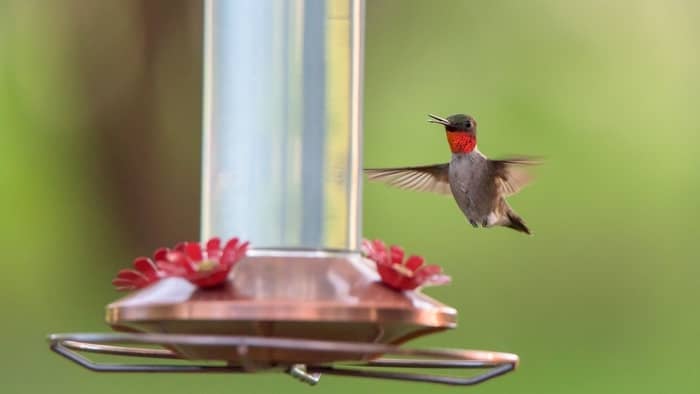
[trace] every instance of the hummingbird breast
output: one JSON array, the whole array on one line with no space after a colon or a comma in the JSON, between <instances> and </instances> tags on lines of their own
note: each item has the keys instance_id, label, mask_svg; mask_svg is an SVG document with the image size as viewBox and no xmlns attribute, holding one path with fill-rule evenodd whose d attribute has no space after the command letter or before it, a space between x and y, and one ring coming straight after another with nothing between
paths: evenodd
<instances>
[{"instance_id":1,"label":"hummingbird breast","mask_svg":"<svg viewBox=\"0 0 700 394\"><path fill-rule=\"evenodd\" d=\"M459 207L472 224L486 226L494 224L496 207L499 199L495 182L489 166L488 159L477 150L467 153L454 153L449 165L448 178L452 193Z\"/></svg>"}]
</instances>

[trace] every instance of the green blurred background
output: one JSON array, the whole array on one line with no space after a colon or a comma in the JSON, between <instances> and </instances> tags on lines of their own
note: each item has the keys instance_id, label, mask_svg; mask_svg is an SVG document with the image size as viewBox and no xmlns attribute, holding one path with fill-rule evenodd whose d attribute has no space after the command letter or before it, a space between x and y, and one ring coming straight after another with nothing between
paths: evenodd
<instances>
[{"instance_id":1,"label":"green blurred background","mask_svg":"<svg viewBox=\"0 0 700 394\"><path fill-rule=\"evenodd\" d=\"M607 1L438 1L368 0L367 13L365 108L365 163L371 167L443 162L449 157L443 135L423 122L428 111L444 115L467 111L480 121L480 149L491 156L524 153L547 157L536 184L510 201L536 233L530 238L505 229L473 230L450 198L400 191L376 184L365 185L364 235L394 241L443 265L454 281L452 286L428 289L428 293L460 310L459 329L417 341L415 345L481 348L519 353L523 361L519 372L471 389L483 393L627 393L696 392L695 365L700 330L698 256L700 122L696 118L700 101L700 3L691 0ZM99 375L82 369L49 352L44 338L50 332L105 331L103 307L119 296L108 283L117 269L156 247L198 237L200 139L201 3L193 0L1 0L0 7L0 237L4 261L0 292L0 391L4 393L305 392L311 389L280 375L244 376L210 375ZM449 388L402 383L326 378L316 390L327 392L446 392Z\"/></svg>"}]
</instances>

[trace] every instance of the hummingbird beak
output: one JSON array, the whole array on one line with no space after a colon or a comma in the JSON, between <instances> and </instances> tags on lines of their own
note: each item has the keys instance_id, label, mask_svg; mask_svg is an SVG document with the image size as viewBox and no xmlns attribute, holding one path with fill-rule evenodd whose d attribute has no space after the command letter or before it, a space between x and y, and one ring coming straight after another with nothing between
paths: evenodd
<instances>
[{"instance_id":1,"label":"hummingbird beak","mask_svg":"<svg viewBox=\"0 0 700 394\"><path fill-rule=\"evenodd\" d=\"M450 122L446 119L438 116L437 115L429 114L428 116L432 119L428 119L429 124L430 123L434 123L446 126L450 126Z\"/></svg>"}]
</instances>

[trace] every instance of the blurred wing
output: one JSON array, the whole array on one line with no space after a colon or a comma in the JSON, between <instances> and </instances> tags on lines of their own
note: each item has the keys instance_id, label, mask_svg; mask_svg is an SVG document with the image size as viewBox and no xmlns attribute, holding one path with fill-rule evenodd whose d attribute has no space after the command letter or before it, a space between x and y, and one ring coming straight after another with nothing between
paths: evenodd
<instances>
[{"instance_id":1,"label":"blurred wing","mask_svg":"<svg viewBox=\"0 0 700 394\"><path fill-rule=\"evenodd\" d=\"M436 193L441 194L451 194L451 191L448 179L448 163L414 167L375 169L366 169L364 170L367 175L369 180L385 182L390 185L403 189Z\"/></svg>"},{"instance_id":2,"label":"blurred wing","mask_svg":"<svg viewBox=\"0 0 700 394\"><path fill-rule=\"evenodd\" d=\"M536 159L523 157L521 158L512 158L500 160L489 160L494 170L497 184L502 194L506 196L510 196L516 194L532 181L534 177L529 170L529 167L541 164L541 161Z\"/></svg>"}]
</instances>

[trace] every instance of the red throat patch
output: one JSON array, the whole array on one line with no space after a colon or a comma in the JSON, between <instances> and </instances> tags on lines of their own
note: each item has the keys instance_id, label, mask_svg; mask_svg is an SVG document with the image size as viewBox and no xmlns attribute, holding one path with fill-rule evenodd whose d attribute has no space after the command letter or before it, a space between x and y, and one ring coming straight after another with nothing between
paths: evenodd
<instances>
[{"instance_id":1,"label":"red throat patch","mask_svg":"<svg viewBox=\"0 0 700 394\"><path fill-rule=\"evenodd\" d=\"M468 153L473 151L476 146L476 137L473 133L458 131L454 132L446 132L448 142L450 146L452 153Z\"/></svg>"}]
</instances>

